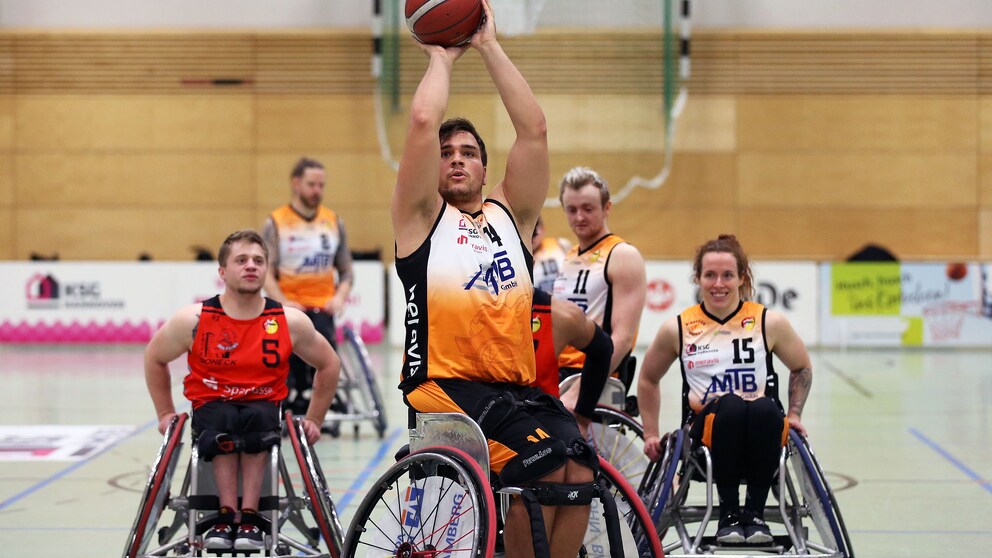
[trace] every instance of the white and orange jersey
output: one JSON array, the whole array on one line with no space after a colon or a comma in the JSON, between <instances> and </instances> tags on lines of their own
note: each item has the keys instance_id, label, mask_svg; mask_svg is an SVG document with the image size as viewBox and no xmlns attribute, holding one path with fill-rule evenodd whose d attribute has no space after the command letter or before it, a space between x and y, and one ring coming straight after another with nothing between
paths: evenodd
<instances>
[{"instance_id":1,"label":"white and orange jersey","mask_svg":"<svg viewBox=\"0 0 992 558\"><path fill-rule=\"evenodd\" d=\"M534 254L533 277L534 287L551 294L554 288L554 283L567 253L567 242L559 238L544 238Z\"/></svg>"},{"instance_id":2,"label":"white and orange jersey","mask_svg":"<svg viewBox=\"0 0 992 558\"><path fill-rule=\"evenodd\" d=\"M581 307L589 319L596 323L608 334L612 333L611 328L613 297L612 287L607 276L607 268L611 254L614 248L625 241L617 235L608 234L585 250L580 250L578 245L573 246L566 255L554 284L553 296L558 299L571 301ZM559 368L581 368L585 359L584 353L568 345L559 356Z\"/></svg>"},{"instance_id":3,"label":"white and orange jersey","mask_svg":"<svg viewBox=\"0 0 992 558\"><path fill-rule=\"evenodd\" d=\"M276 269L279 288L288 299L308 307L323 308L336 293L335 264L342 241L342 231L338 216L330 209L321 206L313 219L306 219L288 204L272 212L270 218L278 233L278 246L275 254L270 254Z\"/></svg>"},{"instance_id":4,"label":"white and orange jersey","mask_svg":"<svg viewBox=\"0 0 992 558\"><path fill-rule=\"evenodd\" d=\"M769 351L765 331L766 307L755 302L743 301L735 312L725 319L720 320L708 313L702 305L697 305L686 310L679 315L680 362L684 381L688 383L690 408L698 412L710 401L726 393L734 393L746 400L756 399L764 395L768 376L772 370L773 360Z\"/></svg>"},{"instance_id":5,"label":"white and orange jersey","mask_svg":"<svg viewBox=\"0 0 992 558\"><path fill-rule=\"evenodd\" d=\"M465 213L445 203L429 236L417 250L405 258L396 258L396 268L403 285L406 308L404 319L406 331L404 360L400 387L407 392L428 379L456 378L474 381L528 385L535 380L535 361L531 327L533 287L530 278L531 257L523 243L508 209L495 200L487 200L478 214Z\"/></svg>"}]
</instances>

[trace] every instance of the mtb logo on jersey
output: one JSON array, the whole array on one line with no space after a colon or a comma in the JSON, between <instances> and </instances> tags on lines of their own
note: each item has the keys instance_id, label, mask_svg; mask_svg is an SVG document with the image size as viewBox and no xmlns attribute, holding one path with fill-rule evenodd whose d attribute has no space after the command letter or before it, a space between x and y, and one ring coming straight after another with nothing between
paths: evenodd
<instances>
[{"instance_id":1,"label":"mtb logo on jersey","mask_svg":"<svg viewBox=\"0 0 992 558\"><path fill-rule=\"evenodd\" d=\"M476 289L487 290L492 294L498 294L501 290L505 291L517 287L518 283L514 280L516 273L512 263L505 250L501 250L495 254L492 264L487 267L480 265L480 269L463 285L464 290Z\"/></svg>"},{"instance_id":2,"label":"mtb logo on jersey","mask_svg":"<svg viewBox=\"0 0 992 558\"><path fill-rule=\"evenodd\" d=\"M702 404L706 404L710 399L711 394L717 397L723 394L732 392L737 393L744 399L753 399L755 394L758 390L758 386L755 373L755 368L729 368L721 375L714 375L709 386L706 391L702 400Z\"/></svg>"}]
</instances>

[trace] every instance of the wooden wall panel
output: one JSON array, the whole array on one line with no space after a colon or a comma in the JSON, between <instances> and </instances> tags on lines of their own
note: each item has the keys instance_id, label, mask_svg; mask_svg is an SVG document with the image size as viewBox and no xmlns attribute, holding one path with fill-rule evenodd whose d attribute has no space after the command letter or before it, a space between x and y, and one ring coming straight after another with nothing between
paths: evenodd
<instances>
[{"instance_id":1,"label":"wooden wall panel","mask_svg":"<svg viewBox=\"0 0 992 558\"><path fill-rule=\"evenodd\" d=\"M0 150L0 208L6 208L15 206L16 202L15 193L15 186L13 158L9 153Z\"/></svg>"},{"instance_id":2,"label":"wooden wall panel","mask_svg":"<svg viewBox=\"0 0 992 558\"><path fill-rule=\"evenodd\" d=\"M852 208L973 207L977 196L977 162L974 154L946 155L925 153L895 154L847 153L849 152L819 154L793 153L771 154L743 154L740 158L740 200L742 206L755 209L766 207L814 208Z\"/></svg>"},{"instance_id":3,"label":"wooden wall panel","mask_svg":"<svg viewBox=\"0 0 992 558\"><path fill-rule=\"evenodd\" d=\"M985 208L979 211L979 224L978 231L979 239L978 256L986 260L992 260L992 208Z\"/></svg>"},{"instance_id":4,"label":"wooden wall panel","mask_svg":"<svg viewBox=\"0 0 992 558\"><path fill-rule=\"evenodd\" d=\"M712 95L693 95L690 102L686 103L683 113L677 120L675 130L675 151L712 152L731 152L737 150L738 103L735 97Z\"/></svg>"},{"instance_id":5,"label":"wooden wall panel","mask_svg":"<svg viewBox=\"0 0 992 558\"><path fill-rule=\"evenodd\" d=\"M546 115L549 134L549 144L554 152L587 151L595 149L604 151L619 152L634 149L643 151L653 149L662 150L664 144L658 140L664 137L664 116L659 96L636 95L545 95L540 100ZM500 127L501 147L514 137L509 119L501 109Z\"/></svg>"},{"instance_id":6,"label":"wooden wall panel","mask_svg":"<svg viewBox=\"0 0 992 558\"><path fill-rule=\"evenodd\" d=\"M350 220L346 208L384 207L388 209L396 174L377 153L330 153L318 152L307 155L323 163L326 170L326 181L324 197L325 205L341 213L346 220ZM289 202L291 197L290 174L292 167L298 159L298 154L267 154L256 156L257 176L256 193L259 209L274 209Z\"/></svg>"},{"instance_id":7,"label":"wooden wall panel","mask_svg":"<svg viewBox=\"0 0 992 558\"><path fill-rule=\"evenodd\" d=\"M992 153L992 95L983 95L979 97L977 118L979 130L979 149L984 153Z\"/></svg>"},{"instance_id":8,"label":"wooden wall panel","mask_svg":"<svg viewBox=\"0 0 992 558\"><path fill-rule=\"evenodd\" d=\"M300 156L310 152L325 151L363 151L378 150L372 95L338 95L304 96L267 95L258 97L256 101L256 147L262 151L278 151L297 150Z\"/></svg>"},{"instance_id":9,"label":"wooden wall panel","mask_svg":"<svg viewBox=\"0 0 992 558\"><path fill-rule=\"evenodd\" d=\"M979 174L978 183L978 206L983 209L988 209L992 208L992 152L986 152L979 155L979 166L978 170Z\"/></svg>"},{"instance_id":10,"label":"wooden wall panel","mask_svg":"<svg viewBox=\"0 0 992 558\"><path fill-rule=\"evenodd\" d=\"M738 235L751 257L778 258L844 259L870 241L889 247L898 257L907 259L960 257L978 253L978 220L975 212L952 209L933 209L925 208L889 209L882 213L875 209L810 209L800 212L790 208L778 209L756 208L740 215Z\"/></svg>"},{"instance_id":11,"label":"wooden wall panel","mask_svg":"<svg viewBox=\"0 0 992 558\"><path fill-rule=\"evenodd\" d=\"M770 151L888 151L895 152L914 151L935 152L975 150L977 137L974 96L890 95L867 95L837 96L809 95L743 95L738 101L739 121L738 137L741 151L763 150Z\"/></svg>"},{"instance_id":12,"label":"wooden wall panel","mask_svg":"<svg viewBox=\"0 0 992 558\"><path fill-rule=\"evenodd\" d=\"M255 205L252 157L248 154L168 154L162 153L140 154L72 153L68 154L21 154L16 157L18 203L31 208L76 206L101 207L196 207L206 206L218 209L235 208Z\"/></svg>"},{"instance_id":13,"label":"wooden wall panel","mask_svg":"<svg viewBox=\"0 0 992 558\"><path fill-rule=\"evenodd\" d=\"M15 113L14 97L11 95L0 95L0 151L14 147Z\"/></svg>"},{"instance_id":14,"label":"wooden wall panel","mask_svg":"<svg viewBox=\"0 0 992 558\"><path fill-rule=\"evenodd\" d=\"M696 247L705 241L723 232L736 231L738 227L739 216L733 210L701 208L691 212L676 208L662 209L649 207L636 203L651 193L639 192L628 199L627 203L616 206L609 217L610 228L637 247L645 257L656 258L689 258Z\"/></svg>"},{"instance_id":15,"label":"wooden wall panel","mask_svg":"<svg viewBox=\"0 0 992 558\"><path fill-rule=\"evenodd\" d=\"M18 212L14 209L5 207L0 207L0 260L12 260L17 258L15 247L15 219Z\"/></svg>"},{"instance_id":16,"label":"wooden wall panel","mask_svg":"<svg viewBox=\"0 0 992 558\"><path fill-rule=\"evenodd\" d=\"M117 209L21 209L17 214L15 234L18 242L14 257L24 259L33 251L44 253L58 252L63 260L133 260L142 252L147 252L157 260L176 260L187 261L193 259L192 246L201 245L214 252L226 236L235 230L254 227L254 213L248 209L231 209L223 211L199 208L177 209L159 209L133 208L124 213Z\"/></svg>"},{"instance_id":17,"label":"wooden wall panel","mask_svg":"<svg viewBox=\"0 0 992 558\"><path fill-rule=\"evenodd\" d=\"M17 98L17 145L19 149L78 150L214 150L248 149L252 147L253 133L252 102L249 96L207 97L115 94L111 95L22 95Z\"/></svg>"}]
</instances>

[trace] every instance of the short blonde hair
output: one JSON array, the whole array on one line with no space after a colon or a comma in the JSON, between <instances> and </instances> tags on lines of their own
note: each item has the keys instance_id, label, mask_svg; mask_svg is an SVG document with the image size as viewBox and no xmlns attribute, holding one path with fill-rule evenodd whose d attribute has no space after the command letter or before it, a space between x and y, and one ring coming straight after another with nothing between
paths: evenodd
<instances>
[{"instance_id":1,"label":"short blonde hair","mask_svg":"<svg viewBox=\"0 0 992 558\"><path fill-rule=\"evenodd\" d=\"M587 185L594 185L600 192L601 203L604 208L606 204L610 199L610 195L607 182L593 169L579 166L571 169L562 177L559 186L559 201L564 206L563 195L566 189L570 189L576 191Z\"/></svg>"}]
</instances>

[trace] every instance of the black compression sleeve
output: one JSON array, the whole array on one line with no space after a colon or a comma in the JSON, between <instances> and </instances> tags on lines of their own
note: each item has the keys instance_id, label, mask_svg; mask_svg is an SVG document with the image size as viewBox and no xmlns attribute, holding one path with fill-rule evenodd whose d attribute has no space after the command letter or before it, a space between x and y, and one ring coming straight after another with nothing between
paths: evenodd
<instances>
[{"instance_id":1,"label":"black compression sleeve","mask_svg":"<svg viewBox=\"0 0 992 558\"><path fill-rule=\"evenodd\" d=\"M582 368L580 389L575 408L576 413L588 418L592 418L596 406L610 373L609 367L613 351L613 344L611 338L596 324L594 336L588 345L580 350L586 354L585 362Z\"/></svg>"}]
</instances>

